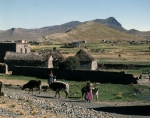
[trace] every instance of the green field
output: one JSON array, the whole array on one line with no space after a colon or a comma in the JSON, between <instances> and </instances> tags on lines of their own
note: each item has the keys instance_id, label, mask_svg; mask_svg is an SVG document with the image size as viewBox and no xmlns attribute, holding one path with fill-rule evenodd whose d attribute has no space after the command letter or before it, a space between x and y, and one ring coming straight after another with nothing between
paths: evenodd
<instances>
[{"instance_id":1,"label":"green field","mask_svg":"<svg viewBox=\"0 0 150 118\"><path fill-rule=\"evenodd\" d=\"M101 43L90 43L82 44L81 47L75 48L65 48L64 45L31 45L31 50L33 51L37 50L48 49L52 50L55 46L57 50L61 51L65 58L66 58L69 56L73 56L81 49L86 48L89 54L91 54L94 58L98 60L100 64L139 64L150 65L150 48L149 50L150 44L130 44L127 42L120 43L114 44L103 43L99 42ZM148 68L141 68L137 70L124 70L128 73L132 73L132 72L139 75L140 74L143 72L150 72L150 69ZM108 70L111 71L123 71L121 70ZM118 56L121 55L120 57Z\"/></svg>"},{"instance_id":2,"label":"green field","mask_svg":"<svg viewBox=\"0 0 150 118\"><path fill-rule=\"evenodd\" d=\"M149 87L140 85L130 85L112 84L102 84L92 83L93 85L93 87L95 87L99 88L99 96L98 100L101 101L141 101L150 102L150 91ZM73 81L67 81L64 79L56 79L58 80L68 82L70 87L69 96L69 98L74 98L81 99L81 88L86 85L87 82L85 81L81 82ZM21 76L5 75L1 75L0 78L0 82L3 78L3 80L12 80L16 82L16 85L20 83L17 83L18 80L24 80L26 82L32 79L37 80L37 79L42 81L43 84L47 84L47 80L46 79L42 79L33 77ZM64 93L60 93L64 96L66 95ZM95 101L95 96L94 99Z\"/></svg>"},{"instance_id":3,"label":"green field","mask_svg":"<svg viewBox=\"0 0 150 118\"><path fill-rule=\"evenodd\" d=\"M132 44L132 45L126 42L127 43L123 43L113 44L113 47L111 44L105 43L92 43L82 44L81 47L77 48L66 48L62 45L31 45L31 51L41 50L44 49L48 49L52 50L55 46L56 48L56 49L61 51L62 52L67 56L68 55L73 55L78 51L86 47L86 48L88 52L89 53L97 59L102 63L125 63L142 64L150 64L150 48L149 50L150 44ZM121 56L121 58L118 57L119 53ZM66 54L63 52L67 52L67 54Z\"/></svg>"}]
</instances>

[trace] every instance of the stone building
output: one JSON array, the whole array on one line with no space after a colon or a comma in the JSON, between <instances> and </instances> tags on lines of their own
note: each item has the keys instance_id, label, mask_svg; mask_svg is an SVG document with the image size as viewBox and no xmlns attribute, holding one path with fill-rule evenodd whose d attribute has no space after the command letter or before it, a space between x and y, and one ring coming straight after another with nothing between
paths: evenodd
<instances>
[{"instance_id":1,"label":"stone building","mask_svg":"<svg viewBox=\"0 0 150 118\"><path fill-rule=\"evenodd\" d=\"M6 42L2 42L4 43L0 43L0 62L4 63L2 62L4 62L4 58L6 51L10 51L20 53L30 53L30 44L24 43L18 43Z\"/></svg>"},{"instance_id":2,"label":"stone building","mask_svg":"<svg viewBox=\"0 0 150 118\"><path fill-rule=\"evenodd\" d=\"M64 64L62 64L65 60L65 59L61 52L55 49L51 50L47 49L47 50L38 51L39 54L48 55L52 55L53 61L53 68L63 68L62 65Z\"/></svg>"},{"instance_id":3,"label":"stone building","mask_svg":"<svg viewBox=\"0 0 150 118\"><path fill-rule=\"evenodd\" d=\"M53 59L51 54L42 54L44 53L40 54L35 52L25 53L17 52L13 52L7 51L4 58L4 62L8 65L8 70L12 70L12 67L15 66L23 66L38 67L53 68Z\"/></svg>"},{"instance_id":4,"label":"stone building","mask_svg":"<svg viewBox=\"0 0 150 118\"><path fill-rule=\"evenodd\" d=\"M80 63L80 67L77 69L82 70L96 70L98 68L98 64L97 60L92 57L86 50L87 49L82 49L80 50L74 55L79 59Z\"/></svg>"}]
</instances>

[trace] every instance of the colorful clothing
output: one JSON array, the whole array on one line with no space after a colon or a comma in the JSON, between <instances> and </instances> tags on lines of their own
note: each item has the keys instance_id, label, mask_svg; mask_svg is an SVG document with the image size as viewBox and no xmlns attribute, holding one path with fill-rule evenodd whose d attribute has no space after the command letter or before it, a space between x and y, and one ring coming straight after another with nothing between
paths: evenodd
<instances>
[{"instance_id":1,"label":"colorful clothing","mask_svg":"<svg viewBox=\"0 0 150 118\"><path fill-rule=\"evenodd\" d=\"M87 95L87 100L92 100L93 98L92 92L88 92Z\"/></svg>"}]
</instances>

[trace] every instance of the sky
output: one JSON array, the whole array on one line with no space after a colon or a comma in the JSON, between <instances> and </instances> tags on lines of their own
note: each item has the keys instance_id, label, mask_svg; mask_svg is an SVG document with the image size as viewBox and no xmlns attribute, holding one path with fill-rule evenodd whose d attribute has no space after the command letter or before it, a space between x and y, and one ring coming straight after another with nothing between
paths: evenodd
<instances>
[{"instance_id":1,"label":"sky","mask_svg":"<svg viewBox=\"0 0 150 118\"><path fill-rule=\"evenodd\" d=\"M121 22L122 27L128 30L133 29L135 29L141 31L150 31L150 0L0 0L0 30L7 30L13 28L24 28L29 29L40 28L48 26L60 25L71 21L78 21L83 22L96 19L105 19L110 17L114 17L120 24Z\"/></svg>"}]
</instances>

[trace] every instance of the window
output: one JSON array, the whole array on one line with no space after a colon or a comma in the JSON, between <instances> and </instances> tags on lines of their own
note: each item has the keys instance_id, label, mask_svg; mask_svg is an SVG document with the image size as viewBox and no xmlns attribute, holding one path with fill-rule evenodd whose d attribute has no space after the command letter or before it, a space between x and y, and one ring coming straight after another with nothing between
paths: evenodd
<instances>
[{"instance_id":1,"label":"window","mask_svg":"<svg viewBox=\"0 0 150 118\"><path fill-rule=\"evenodd\" d=\"M25 48L25 53L27 53L27 48Z\"/></svg>"},{"instance_id":2,"label":"window","mask_svg":"<svg viewBox=\"0 0 150 118\"><path fill-rule=\"evenodd\" d=\"M22 47L20 50L21 54L22 52Z\"/></svg>"}]
</instances>

